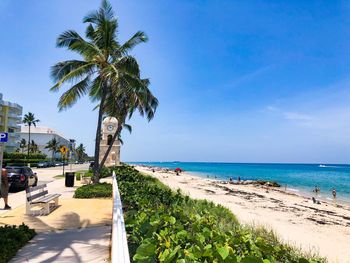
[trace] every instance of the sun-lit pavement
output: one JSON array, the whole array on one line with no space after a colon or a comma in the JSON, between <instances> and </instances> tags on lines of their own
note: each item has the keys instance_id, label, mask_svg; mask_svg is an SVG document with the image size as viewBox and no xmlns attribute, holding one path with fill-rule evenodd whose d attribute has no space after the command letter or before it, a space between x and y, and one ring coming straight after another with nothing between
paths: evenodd
<instances>
[{"instance_id":1,"label":"sun-lit pavement","mask_svg":"<svg viewBox=\"0 0 350 263\"><path fill-rule=\"evenodd\" d=\"M39 184L51 182L55 180L55 176L63 174L63 170L62 166L57 166L59 167L41 168L32 168L33 172L37 173L39 181ZM65 172L72 172L84 170L88 170L89 166L89 164L72 164L74 165L69 165L65 166Z\"/></svg>"},{"instance_id":2,"label":"sun-lit pavement","mask_svg":"<svg viewBox=\"0 0 350 263\"><path fill-rule=\"evenodd\" d=\"M19 263L28 262L32 263L53 262L71 263L92 262L108 262L109 254L110 232L112 227L106 226L101 227L96 227L81 229L42 233L37 235L32 241L17 253L16 257L11 260L10 263Z\"/></svg>"}]
</instances>

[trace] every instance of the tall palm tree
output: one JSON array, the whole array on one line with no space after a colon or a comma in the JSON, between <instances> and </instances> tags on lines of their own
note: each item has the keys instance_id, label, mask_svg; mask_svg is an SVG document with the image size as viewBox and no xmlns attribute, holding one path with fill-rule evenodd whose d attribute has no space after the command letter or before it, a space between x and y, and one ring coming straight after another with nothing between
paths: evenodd
<instances>
[{"instance_id":1,"label":"tall palm tree","mask_svg":"<svg viewBox=\"0 0 350 263\"><path fill-rule=\"evenodd\" d=\"M24 149L27 147L27 143L25 139L23 138L22 138L19 145L20 149L21 149L22 153L24 153Z\"/></svg>"},{"instance_id":2,"label":"tall palm tree","mask_svg":"<svg viewBox=\"0 0 350 263\"><path fill-rule=\"evenodd\" d=\"M54 160L55 152L56 154L59 150L59 145L60 145L58 140L55 139L57 138L54 138L50 140L45 147L45 149L49 149L52 153L52 160Z\"/></svg>"},{"instance_id":3,"label":"tall palm tree","mask_svg":"<svg viewBox=\"0 0 350 263\"><path fill-rule=\"evenodd\" d=\"M40 120L35 118L34 114L30 112L28 112L28 113L24 115L23 122L24 124L28 126L29 130L28 135L29 135L28 140L28 158L29 156L30 147L31 137L31 128L32 124L35 128L38 122L40 122Z\"/></svg>"},{"instance_id":4,"label":"tall palm tree","mask_svg":"<svg viewBox=\"0 0 350 263\"><path fill-rule=\"evenodd\" d=\"M78 161L82 161L86 155L85 150L85 146L81 143L75 150L75 151L77 155Z\"/></svg>"},{"instance_id":5,"label":"tall palm tree","mask_svg":"<svg viewBox=\"0 0 350 263\"><path fill-rule=\"evenodd\" d=\"M127 41L123 44L119 43L117 35L118 31L118 23L113 11L112 7L107 0L103 0L100 9L89 14L84 18L83 22L88 24L85 35L85 39L79 35L76 31L69 30L61 34L57 40L57 47L64 47L71 51L78 53L81 57L80 61L76 59L59 62L51 68L51 75L56 84L51 89L51 91L57 91L66 83L71 86L61 96L58 104L59 110L67 109L76 103L78 99L85 95L89 95L94 102L99 102L98 118L95 139L94 174L94 183L98 182L99 178L99 154L101 135L101 129L103 114L103 108L109 89L117 84L121 75L123 75L126 81L123 86L119 85L123 92L128 93L130 84L140 82L140 70L137 62L135 58L128 53L137 45L148 40L147 36L141 31L137 32Z\"/></svg>"}]
</instances>

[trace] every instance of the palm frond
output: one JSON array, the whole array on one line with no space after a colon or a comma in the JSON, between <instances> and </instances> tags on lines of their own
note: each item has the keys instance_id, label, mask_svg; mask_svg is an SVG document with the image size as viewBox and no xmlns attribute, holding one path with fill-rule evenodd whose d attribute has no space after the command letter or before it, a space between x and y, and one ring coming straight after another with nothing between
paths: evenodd
<instances>
[{"instance_id":1,"label":"palm frond","mask_svg":"<svg viewBox=\"0 0 350 263\"><path fill-rule=\"evenodd\" d=\"M60 98L58 105L59 109L59 111L61 111L70 107L74 105L79 98L80 98L88 92L90 87L90 76L87 76L81 81L73 86L65 92L64 92Z\"/></svg>"},{"instance_id":2,"label":"palm frond","mask_svg":"<svg viewBox=\"0 0 350 263\"><path fill-rule=\"evenodd\" d=\"M79 67L74 68L70 70L62 71L62 75L58 82L49 90L53 91L57 91L61 86L63 84L66 82L72 82L81 81L81 79L87 77L85 76L90 76L94 74L95 72L95 64L93 63L86 63Z\"/></svg>"},{"instance_id":3,"label":"palm frond","mask_svg":"<svg viewBox=\"0 0 350 263\"><path fill-rule=\"evenodd\" d=\"M141 43L144 43L148 41L148 39L147 35L143 32L141 31L139 31L137 32L117 50L117 54L120 55L126 55L136 46Z\"/></svg>"}]
</instances>

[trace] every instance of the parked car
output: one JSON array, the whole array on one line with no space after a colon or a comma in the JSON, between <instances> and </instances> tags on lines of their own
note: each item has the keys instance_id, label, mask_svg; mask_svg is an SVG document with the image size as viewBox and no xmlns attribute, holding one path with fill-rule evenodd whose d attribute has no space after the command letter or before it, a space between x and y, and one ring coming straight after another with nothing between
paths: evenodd
<instances>
[{"instance_id":1,"label":"parked car","mask_svg":"<svg viewBox=\"0 0 350 263\"><path fill-rule=\"evenodd\" d=\"M62 166L64 164L61 162L55 162L54 165L57 166Z\"/></svg>"},{"instance_id":2,"label":"parked car","mask_svg":"<svg viewBox=\"0 0 350 263\"><path fill-rule=\"evenodd\" d=\"M38 179L37 174L32 171L32 169L26 166L8 166L10 167L6 167L7 175L9 183L11 189L25 189L30 186L36 186L38 182Z\"/></svg>"},{"instance_id":3,"label":"parked car","mask_svg":"<svg viewBox=\"0 0 350 263\"><path fill-rule=\"evenodd\" d=\"M40 162L37 164L37 168L45 168L49 167L49 163L47 162Z\"/></svg>"}]
</instances>

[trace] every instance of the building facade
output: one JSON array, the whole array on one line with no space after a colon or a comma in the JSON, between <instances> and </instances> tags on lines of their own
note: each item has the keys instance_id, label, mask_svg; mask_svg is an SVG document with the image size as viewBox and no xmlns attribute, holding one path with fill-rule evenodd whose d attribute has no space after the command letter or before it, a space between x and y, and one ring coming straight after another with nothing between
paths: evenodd
<instances>
[{"instance_id":1,"label":"building facade","mask_svg":"<svg viewBox=\"0 0 350 263\"><path fill-rule=\"evenodd\" d=\"M63 145L68 146L66 147L71 148L71 144L70 139L68 139L62 134L50 128L42 126L36 126L38 127L31 126L31 141L35 141L33 142L38 145L38 149L41 153L46 154L48 158L52 158L52 151L49 151L51 150L44 148L46 147L48 142L55 138L60 146ZM25 139L28 143L29 133L29 127L27 126L21 125L20 139ZM54 158L60 158L61 156L59 152L54 154Z\"/></svg>"},{"instance_id":2,"label":"building facade","mask_svg":"<svg viewBox=\"0 0 350 263\"><path fill-rule=\"evenodd\" d=\"M101 162L111 143L113 136L114 135L116 131L118 126L118 122L116 118L108 117L107 117L103 120L102 127L102 138L100 144L100 152L99 161ZM120 165L120 141L116 140L113 144L110 152L106 160L105 165L105 166L109 167L110 166Z\"/></svg>"},{"instance_id":3,"label":"building facade","mask_svg":"<svg viewBox=\"0 0 350 263\"><path fill-rule=\"evenodd\" d=\"M19 148L20 134L21 127L20 127L22 115L23 108L18 104L6 101L3 100L3 96L0 92L0 131L7 132L9 133L9 141L5 145L5 152L15 152Z\"/></svg>"}]
</instances>

